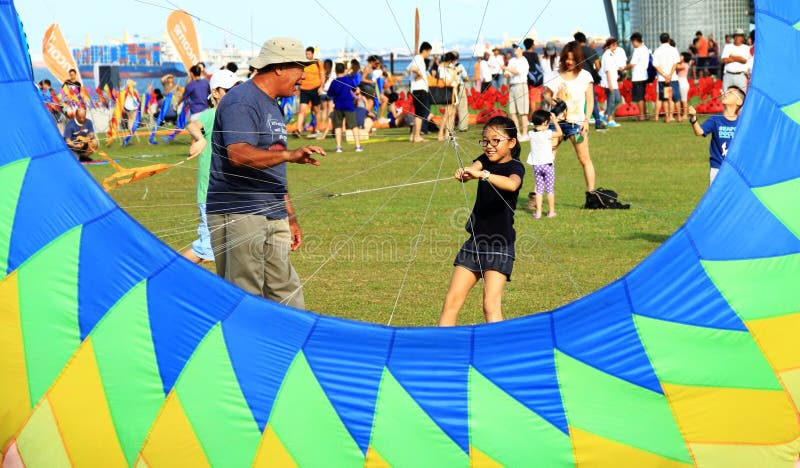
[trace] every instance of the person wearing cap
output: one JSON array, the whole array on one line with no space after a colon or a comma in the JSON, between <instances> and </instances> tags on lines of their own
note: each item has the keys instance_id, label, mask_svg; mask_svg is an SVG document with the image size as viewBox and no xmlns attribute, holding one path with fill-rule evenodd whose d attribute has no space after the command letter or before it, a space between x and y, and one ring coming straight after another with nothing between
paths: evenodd
<instances>
[{"instance_id":1,"label":"person wearing cap","mask_svg":"<svg viewBox=\"0 0 800 468\"><path fill-rule=\"evenodd\" d=\"M503 79L502 68L506 65L506 61L499 47L495 47L492 51L493 53L489 60L489 64L492 75L492 86L494 86L497 91L500 91L503 84Z\"/></svg>"},{"instance_id":2,"label":"person wearing cap","mask_svg":"<svg viewBox=\"0 0 800 468\"><path fill-rule=\"evenodd\" d=\"M124 118L124 126L133 132L133 124L135 121L141 103L140 98L136 89L136 82L130 79L126 81L125 90L126 88L125 99L123 105L123 109L125 113Z\"/></svg>"},{"instance_id":3,"label":"person wearing cap","mask_svg":"<svg viewBox=\"0 0 800 468\"><path fill-rule=\"evenodd\" d=\"M301 282L289 260L289 252L298 249L302 242L302 233L288 196L286 163L319 165L313 155L326 153L319 146L304 146L294 150L289 149L284 115L276 99L292 96L304 76L304 69L308 64L302 43L298 39L278 37L266 40L257 56L248 63L258 70L253 78L230 90L217 108L213 129L211 164L206 202L217 273L246 291L300 309L305 308Z\"/></svg>"},{"instance_id":4,"label":"person wearing cap","mask_svg":"<svg viewBox=\"0 0 800 468\"><path fill-rule=\"evenodd\" d=\"M745 32L741 29L736 29L734 33L732 44L726 44L721 55L721 61L724 67L723 78L723 85L722 89L727 89L732 86L735 86L746 91L747 87L747 73L749 69L748 64L750 57L750 48L744 43L745 37Z\"/></svg>"},{"instance_id":5,"label":"person wearing cap","mask_svg":"<svg viewBox=\"0 0 800 468\"><path fill-rule=\"evenodd\" d=\"M543 55L540 57L539 62L543 72L543 81L545 85L559 76L559 72L560 58L554 42L548 41L545 46Z\"/></svg>"},{"instance_id":6,"label":"person wearing cap","mask_svg":"<svg viewBox=\"0 0 800 468\"><path fill-rule=\"evenodd\" d=\"M188 160L199 156L196 198L200 215L200 222L197 230L199 238L194 241L189 249L183 252L183 256L196 263L215 261L211 244L211 237L207 222L206 206L212 150L211 139L216 110L214 110L226 92L243 81L228 69L222 69L215 72L212 76L209 83L211 91L208 97L209 107L197 115L196 119L187 124L186 128L192 138Z\"/></svg>"}]
</instances>

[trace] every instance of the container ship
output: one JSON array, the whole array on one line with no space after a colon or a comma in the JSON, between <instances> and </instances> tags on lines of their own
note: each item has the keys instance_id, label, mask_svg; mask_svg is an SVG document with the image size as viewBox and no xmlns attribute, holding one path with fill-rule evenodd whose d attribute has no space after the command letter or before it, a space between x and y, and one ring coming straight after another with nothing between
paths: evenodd
<instances>
[{"instance_id":1,"label":"container ship","mask_svg":"<svg viewBox=\"0 0 800 468\"><path fill-rule=\"evenodd\" d=\"M100 69L109 67L118 72L118 78L123 81L129 79L147 79L158 78L167 74L172 74L179 78L187 75L185 68L181 62L172 60L164 60L164 43L151 42L149 43L128 43L109 45L92 45L73 49L72 52L78 66L81 77L85 79L95 79L95 82L99 82L98 77L101 73Z\"/></svg>"}]
</instances>

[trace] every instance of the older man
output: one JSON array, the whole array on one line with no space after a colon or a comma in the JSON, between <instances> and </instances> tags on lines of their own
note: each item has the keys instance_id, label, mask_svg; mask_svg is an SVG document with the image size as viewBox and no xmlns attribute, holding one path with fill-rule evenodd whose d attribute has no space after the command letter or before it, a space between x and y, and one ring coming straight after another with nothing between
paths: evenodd
<instances>
[{"instance_id":1,"label":"older man","mask_svg":"<svg viewBox=\"0 0 800 468\"><path fill-rule=\"evenodd\" d=\"M724 45L721 57L721 61L724 67L723 82L723 89L727 90L730 86L735 86L742 90L746 91L748 84L747 74L749 71L750 47L745 44L745 35L743 29L737 29L733 36L733 43Z\"/></svg>"},{"instance_id":2,"label":"older man","mask_svg":"<svg viewBox=\"0 0 800 468\"><path fill-rule=\"evenodd\" d=\"M64 129L63 136L67 145L78 158L80 162L90 162L94 161L90 156L98 149L98 141L95 135L92 121L86 117L86 110L82 108L78 108L75 112L75 116L65 124Z\"/></svg>"},{"instance_id":3,"label":"older man","mask_svg":"<svg viewBox=\"0 0 800 468\"><path fill-rule=\"evenodd\" d=\"M248 63L258 70L254 78L230 90L217 108L212 137L212 158L207 199L207 209L217 273L246 291L301 309L305 307L301 282L289 260L289 252L297 249L302 241L301 230L292 208L287 189L286 162L319 165L313 154L326 154L319 146L306 146L289 151L284 116L276 98L292 96L304 76L304 68L309 64L300 40L288 38L273 38L265 41L259 54Z\"/></svg>"}]
</instances>

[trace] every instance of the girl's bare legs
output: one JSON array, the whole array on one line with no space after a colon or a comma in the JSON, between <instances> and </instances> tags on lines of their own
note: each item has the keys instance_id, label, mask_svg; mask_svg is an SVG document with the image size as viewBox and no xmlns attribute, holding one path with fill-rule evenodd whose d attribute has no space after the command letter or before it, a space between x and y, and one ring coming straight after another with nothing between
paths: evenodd
<instances>
[{"instance_id":1,"label":"girl's bare legs","mask_svg":"<svg viewBox=\"0 0 800 468\"><path fill-rule=\"evenodd\" d=\"M453 272L449 289L446 295L439 321L439 326L455 326L457 322L457 316L470 290L477 282L479 278L479 274L466 269L460 266L456 266Z\"/></svg>"},{"instance_id":2,"label":"girl's bare legs","mask_svg":"<svg viewBox=\"0 0 800 468\"><path fill-rule=\"evenodd\" d=\"M507 282L507 278L505 274L494 270L484 271L484 284L483 307L486 323L503 321L502 310L502 297L505 286Z\"/></svg>"},{"instance_id":3,"label":"girl's bare legs","mask_svg":"<svg viewBox=\"0 0 800 468\"><path fill-rule=\"evenodd\" d=\"M320 104L320 123L318 123L318 131L322 130L322 135L318 136L317 139L325 139L332 125L330 121L332 101L326 101Z\"/></svg>"},{"instance_id":4,"label":"girl's bare legs","mask_svg":"<svg viewBox=\"0 0 800 468\"><path fill-rule=\"evenodd\" d=\"M447 137L444 133L453 127L455 115L455 108L451 105L445 106L445 111L443 115L442 123L439 130L438 136L438 140L441 141L445 140Z\"/></svg>"},{"instance_id":5,"label":"girl's bare legs","mask_svg":"<svg viewBox=\"0 0 800 468\"><path fill-rule=\"evenodd\" d=\"M595 170L590 157L588 141L588 136L584 138L582 142L577 143L574 135L570 137L579 161L583 168L587 191L592 192L595 188Z\"/></svg>"},{"instance_id":6,"label":"girl's bare legs","mask_svg":"<svg viewBox=\"0 0 800 468\"><path fill-rule=\"evenodd\" d=\"M549 193L547 194L548 208L549 208L548 215L554 214L555 213L554 202L554 193Z\"/></svg>"},{"instance_id":7,"label":"girl's bare legs","mask_svg":"<svg viewBox=\"0 0 800 468\"><path fill-rule=\"evenodd\" d=\"M542 212L543 198L541 193L537 192L535 195L535 207L536 205L535 213L535 217L540 219Z\"/></svg>"}]
</instances>

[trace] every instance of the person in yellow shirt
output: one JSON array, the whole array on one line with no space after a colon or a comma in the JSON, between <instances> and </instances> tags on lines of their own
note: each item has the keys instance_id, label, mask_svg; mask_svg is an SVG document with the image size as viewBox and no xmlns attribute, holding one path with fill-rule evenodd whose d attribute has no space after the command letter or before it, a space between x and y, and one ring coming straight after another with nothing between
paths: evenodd
<instances>
[{"instance_id":1,"label":"person in yellow shirt","mask_svg":"<svg viewBox=\"0 0 800 468\"><path fill-rule=\"evenodd\" d=\"M300 108L297 114L297 128L295 132L295 136L300 136L305 126L305 121L306 115L310 112L314 112L316 124L315 133L308 136L311 137L316 137L320 135L320 127L324 124L320 120L320 95L325 81L325 75L324 68L320 60L314 58L315 51L314 47L307 47L305 53L307 60L312 63L304 68L304 77L300 83Z\"/></svg>"}]
</instances>

